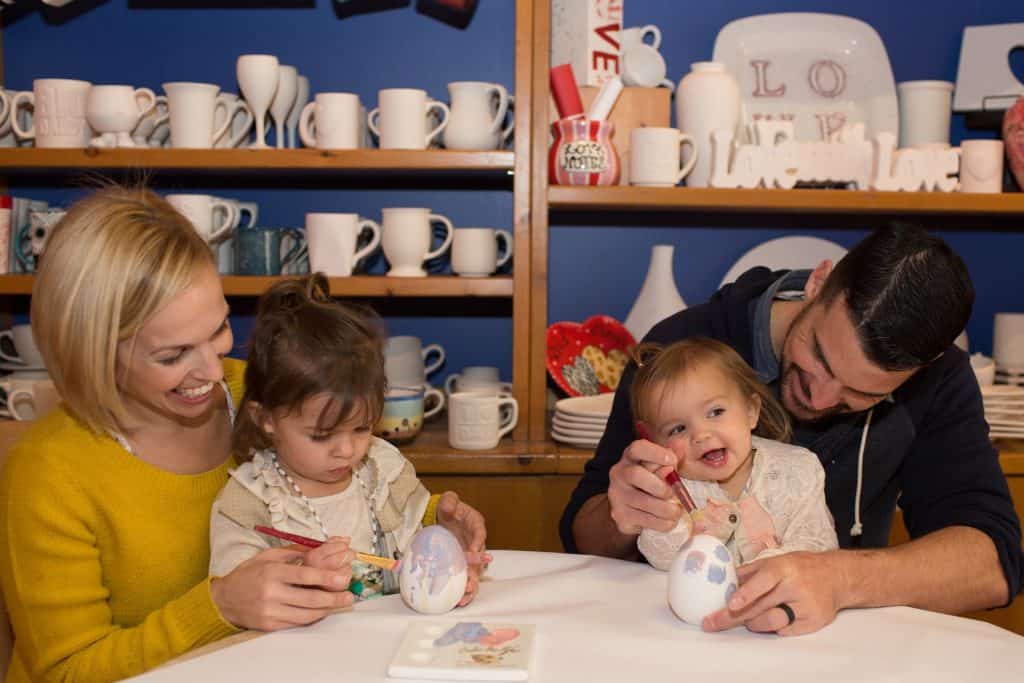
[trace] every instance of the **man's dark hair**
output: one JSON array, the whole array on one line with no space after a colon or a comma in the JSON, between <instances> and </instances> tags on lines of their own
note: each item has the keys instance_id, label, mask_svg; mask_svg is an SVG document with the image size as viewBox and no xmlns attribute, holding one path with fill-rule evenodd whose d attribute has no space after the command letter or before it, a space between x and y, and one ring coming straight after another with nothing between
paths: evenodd
<instances>
[{"instance_id":1,"label":"man's dark hair","mask_svg":"<svg viewBox=\"0 0 1024 683\"><path fill-rule=\"evenodd\" d=\"M829 275L819 296L822 303L830 304L841 295L845 301L864 353L871 362L889 371L918 368L931 362L947 349L964 329L970 316L974 299L974 290L969 273L962 259L941 239L919 226L906 223L893 223L873 232L850 250Z\"/></svg>"}]
</instances>

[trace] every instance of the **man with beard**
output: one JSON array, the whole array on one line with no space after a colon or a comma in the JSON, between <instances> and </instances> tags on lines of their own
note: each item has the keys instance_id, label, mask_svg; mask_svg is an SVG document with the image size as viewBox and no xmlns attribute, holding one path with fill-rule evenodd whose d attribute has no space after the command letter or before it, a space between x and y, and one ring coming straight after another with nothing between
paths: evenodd
<instances>
[{"instance_id":1,"label":"man with beard","mask_svg":"<svg viewBox=\"0 0 1024 683\"><path fill-rule=\"evenodd\" d=\"M773 272L757 267L717 292L706 304L679 312L654 326L644 341L665 344L697 334L729 343L776 393L794 421L794 442L817 453L826 472L826 500L835 520L841 550L816 554L799 552L759 560L739 568L741 584L725 608L705 619L704 630L723 630L743 623L749 630L794 635L819 630L843 608L900 605L956 613L1008 604L1022 587L1021 529L997 455L989 439L980 392L966 353L952 345L970 317L974 294L967 268L947 244L918 227L900 224L876 230L834 266L826 260L812 271ZM683 514L670 488L654 471L677 463L673 452L637 436L629 406L634 365L622 375L607 428L563 514L560 532L568 551L640 560L635 541L643 527L668 532ZM912 539L909 543L886 548L897 503Z\"/></svg>"}]
</instances>

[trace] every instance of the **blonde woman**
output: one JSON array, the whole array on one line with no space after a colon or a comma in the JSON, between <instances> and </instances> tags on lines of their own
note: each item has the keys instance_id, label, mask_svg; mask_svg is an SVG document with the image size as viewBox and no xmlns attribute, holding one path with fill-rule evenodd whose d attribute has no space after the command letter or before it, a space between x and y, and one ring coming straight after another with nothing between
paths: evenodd
<instances>
[{"instance_id":1,"label":"blonde woman","mask_svg":"<svg viewBox=\"0 0 1024 683\"><path fill-rule=\"evenodd\" d=\"M208 529L212 500L228 480L233 412L242 394L243 363L224 358L233 345L228 312L211 251L187 221L162 199L143 189L108 188L75 204L51 236L35 283L31 311L34 336L64 403L37 422L13 449L1 475L0 575L14 630L15 650L7 681L109 681L136 675L166 660L242 628L273 629L312 622L352 602L349 585L352 554L347 548L325 543L315 567L295 562L304 555L291 547L263 551L221 578L208 578Z\"/></svg>"}]
</instances>

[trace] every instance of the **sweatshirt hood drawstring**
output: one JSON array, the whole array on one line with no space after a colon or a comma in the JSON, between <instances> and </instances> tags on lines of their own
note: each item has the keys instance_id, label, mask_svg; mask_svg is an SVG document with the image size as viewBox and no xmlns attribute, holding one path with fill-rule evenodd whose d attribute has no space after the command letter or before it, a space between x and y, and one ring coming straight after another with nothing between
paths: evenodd
<instances>
[{"instance_id":1,"label":"sweatshirt hood drawstring","mask_svg":"<svg viewBox=\"0 0 1024 683\"><path fill-rule=\"evenodd\" d=\"M863 532L863 526L861 522L861 501L863 478L864 455L873 412L873 408L867 412L860 442L858 456L856 489L854 505L854 523L850 530L851 544L856 547L860 546L861 537Z\"/></svg>"}]
</instances>

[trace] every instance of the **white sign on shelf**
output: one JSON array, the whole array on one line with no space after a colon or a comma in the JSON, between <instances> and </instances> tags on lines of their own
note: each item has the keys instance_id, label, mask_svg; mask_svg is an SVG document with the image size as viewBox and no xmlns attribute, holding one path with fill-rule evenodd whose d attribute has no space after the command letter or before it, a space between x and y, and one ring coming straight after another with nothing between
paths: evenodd
<instances>
[{"instance_id":1,"label":"white sign on shelf","mask_svg":"<svg viewBox=\"0 0 1024 683\"><path fill-rule=\"evenodd\" d=\"M1017 98L1024 94L1024 83L1017 79L1009 66L1009 53L1016 48L1024 48L1024 23L1003 24L965 27L963 35L953 105L954 112L1001 110L1009 108Z\"/></svg>"}]
</instances>

